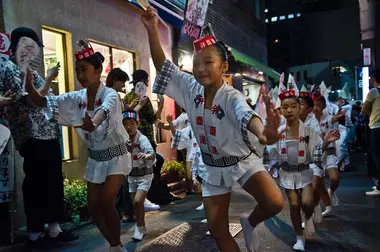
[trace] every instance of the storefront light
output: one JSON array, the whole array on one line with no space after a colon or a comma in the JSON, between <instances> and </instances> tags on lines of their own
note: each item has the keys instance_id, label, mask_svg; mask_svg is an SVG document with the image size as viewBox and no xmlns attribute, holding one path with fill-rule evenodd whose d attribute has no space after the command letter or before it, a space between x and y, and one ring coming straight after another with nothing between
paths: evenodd
<instances>
[{"instance_id":1,"label":"storefront light","mask_svg":"<svg viewBox=\"0 0 380 252\"><path fill-rule=\"evenodd\" d=\"M369 78L370 80L369 71L369 67L363 67L362 72L363 79L362 88L362 96L363 101L365 100L368 94L369 90L369 82L370 84Z\"/></svg>"},{"instance_id":2,"label":"storefront light","mask_svg":"<svg viewBox=\"0 0 380 252\"><path fill-rule=\"evenodd\" d=\"M192 57L188 55L187 55L183 57L182 61L182 65L187 66L191 66L192 64Z\"/></svg>"}]
</instances>

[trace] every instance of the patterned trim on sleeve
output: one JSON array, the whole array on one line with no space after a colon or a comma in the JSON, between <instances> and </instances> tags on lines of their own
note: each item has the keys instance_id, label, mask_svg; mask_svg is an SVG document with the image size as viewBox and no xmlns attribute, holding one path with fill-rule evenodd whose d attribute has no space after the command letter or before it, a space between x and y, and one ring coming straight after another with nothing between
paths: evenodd
<instances>
[{"instance_id":1,"label":"patterned trim on sleeve","mask_svg":"<svg viewBox=\"0 0 380 252\"><path fill-rule=\"evenodd\" d=\"M163 65L159 73L156 78L155 82L153 86L153 93L159 94L163 94L162 95L165 93L166 89L172 78L172 76L177 67L170 61L169 60L165 60Z\"/></svg>"},{"instance_id":2,"label":"patterned trim on sleeve","mask_svg":"<svg viewBox=\"0 0 380 252\"><path fill-rule=\"evenodd\" d=\"M182 131L178 130L176 130L175 134L172 139L172 148L174 149L178 149L182 134Z\"/></svg>"},{"instance_id":3,"label":"patterned trim on sleeve","mask_svg":"<svg viewBox=\"0 0 380 252\"><path fill-rule=\"evenodd\" d=\"M242 136L244 141L247 146L252 152L256 153L256 149L255 148L252 144L249 138L248 129L248 125L251 120L256 114L253 110L252 110L245 112L245 113L243 117L240 122Z\"/></svg>"},{"instance_id":4,"label":"patterned trim on sleeve","mask_svg":"<svg viewBox=\"0 0 380 252\"><path fill-rule=\"evenodd\" d=\"M313 153L313 158L314 164L320 168L322 168L323 160L323 150L322 145L318 145L314 148Z\"/></svg>"},{"instance_id":5,"label":"patterned trim on sleeve","mask_svg":"<svg viewBox=\"0 0 380 252\"><path fill-rule=\"evenodd\" d=\"M59 118L58 108L58 104L57 100L55 96L46 96L47 102L47 107L50 113L49 120L54 122L58 122Z\"/></svg>"}]
</instances>

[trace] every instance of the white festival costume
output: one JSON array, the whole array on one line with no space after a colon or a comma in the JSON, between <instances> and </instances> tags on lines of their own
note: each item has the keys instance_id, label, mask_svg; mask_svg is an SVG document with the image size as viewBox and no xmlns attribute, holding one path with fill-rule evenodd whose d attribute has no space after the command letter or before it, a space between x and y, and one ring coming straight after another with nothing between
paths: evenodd
<instances>
[{"instance_id":1,"label":"white festival costume","mask_svg":"<svg viewBox=\"0 0 380 252\"><path fill-rule=\"evenodd\" d=\"M151 154L155 154L154 150L148 138L139 131L137 131L136 135L133 140L131 148L132 148L131 152L132 162L132 169L128 177L128 183L137 183L143 181L148 181L153 180L153 167L156 163L156 159L152 160L146 160L138 159L138 153Z\"/></svg>"},{"instance_id":2,"label":"white festival costume","mask_svg":"<svg viewBox=\"0 0 380 252\"><path fill-rule=\"evenodd\" d=\"M297 189L301 189L312 183L313 172L308 165L313 162L317 164L317 160L314 160L314 152L316 147L321 146L322 142L323 142L320 136L314 129L307 126L301 121L299 121L299 140L287 140L286 133L283 133L281 140L277 144L278 156L276 157L281 168L280 173L280 183L283 188L292 190ZM300 171L291 171L293 170L286 171L284 167L290 167L299 166L305 164L305 168ZM279 128L278 132L282 132L286 129L286 125Z\"/></svg>"},{"instance_id":3,"label":"white festival costume","mask_svg":"<svg viewBox=\"0 0 380 252\"><path fill-rule=\"evenodd\" d=\"M95 107L95 111L87 111L87 89L67 93L57 96L47 96L47 109L45 109L46 117L51 120L56 120L60 124L67 126L81 125L86 111L92 118L98 110L104 110L107 118L97 128L94 132L90 133L79 128L75 129L78 134L89 149L89 158L87 162L85 179L90 182L100 184L104 182L107 176L112 175L128 175L131 170L131 157L127 150L127 144L129 141L129 137L122 123L122 117L121 104L117 92L101 83L96 94Z\"/></svg>"},{"instance_id":4,"label":"white festival costume","mask_svg":"<svg viewBox=\"0 0 380 252\"><path fill-rule=\"evenodd\" d=\"M173 121L172 123L173 125L176 129L181 130L188 126L189 125L190 125L189 119L187 113L184 112L174 120Z\"/></svg>"},{"instance_id":5,"label":"white festival costume","mask_svg":"<svg viewBox=\"0 0 380 252\"><path fill-rule=\"evenodd\" d=\"M254 173L265 169L259 157L254 152L262 154L263 148L259 143L257 138L252 133L248 131L248 123L256 114L248 105L243 94L237 90L225 83L220 87L215 96L211 110L204 109L204 87L199 84L192 75L182 72L171 62L166 59L153 87L153 92L159 94L165 94L176 101L176 103L185 108L189 116L189 119L197 141L202 152L202 157L207 169L207 173L201 174L203 181L214 186L222 186L231 187L250 170ZM260 151L257 147L261 146Z\"/></svg>"},{"instance_id":6,"label":"white festival costume","mask_svg":"<svg viewBox=\"0 0 380 252\"><path fill-rule=\"evenodd\" d=\"M336 142L330 143L327 149L324 159L323 165L325 169L336 168L338 167L339 160L338 157L338 141ZM332 122L333 116L329 115L327 111L325 109L320 120L320 126L322 133L323 138L329 131L332 131L338 129L338 123L334 123Z\"/></svg>"},{"instance_id":7,"label":"white festival costume","mask_svg":"<svg viewBox=\"0 0 380 252\"><path fill-rule=\"evenodd\" d=\"M176 134L173 136L171 148L181 150L187 148L188 160L192 162L192 173L194 178L197 176L204 177L203 173L207 173L205 166L202 159L202 155L201 151L197 142L193 131L190 125L181 130L176 130Z\"/></svg>"}]
</instances>

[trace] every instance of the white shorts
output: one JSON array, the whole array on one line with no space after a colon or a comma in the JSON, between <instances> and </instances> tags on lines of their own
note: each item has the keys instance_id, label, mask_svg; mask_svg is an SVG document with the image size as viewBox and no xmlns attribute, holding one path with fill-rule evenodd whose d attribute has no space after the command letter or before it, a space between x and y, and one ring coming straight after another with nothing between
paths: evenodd
<instances>
[{"instance_id":1,"label":"white shorts","mask_svg":"<svg viewBox=\"0 0 380 252\"><path fill-rule=\"evenodd\" d=\"M327 169L338 168L339 162L339 160L337 156L335 155L327 155L329 156L325 157L324 161L324 165L325 169Z\"/></svg>"},{"instance_id":2,"label":"white shorts","mask_svg":"<svg viewBox=\"0 0 380 252\"><path fill-rule=\"evenodd\" d=\"M116 175L122 175L126 176L130 173L132 166L127 164L131 164L131 157L130 153L124 154L126 155L115 157L108 161L99 162L90 158L88 159L84 179L89 182L96 184L101 184L105 182L107 176Z\"/></svg>"},{"instance_id":3,"label":"white shorts","mask_svg":"<svg viewBox=\"0 0 380 252\"><path fill-rule=\"evenodd\" d=\"M149 175L141 178L128 176L129 188L129 192L132 193L136 193L138 190L148 192L151 186L153 178L153 175Z\"/></svg>"},{"instance_id":4,"label":"white shorts","mask_svg":"<svg viewBox=\"0 0 380 252\"><path fill-rule=\"evenodd\" d=\"M216 186L206 183L208 182L203 181L202 186L202 197L208 197L226 194L232 192L232 187L228 187L225 185L223 179L220 186ZM258 168L256 167L248 170L237 182L242 186L255 174L258 172L263 171L267 172L264 166L265 165L263 165Z\"/></svg>"},{"instance_id":5,"label":"white shorts","mask_svg":"<svg viewBox=\"0 0 380 252\"><path fill-rule=\"evenodd\" d=\"M279 175L280 177L280 186L286 189L292 190L296 190L301 189L312 183L313 177L313 170L311 169L305 170L301 172L290 172L280 169Z\"/></svg>"},{"instance_id":6,"label":"white shorts","mask_svg":"<svg viewBox=\"0 0 380 252\"><path fill-rule=\"evenodd\" d=\"M309 165L311 167L309 168L313 170L313 175L318 177L323 178L324 173L324 169L319 168L318 166L313 163Z\"/></svg>"}]
</instances>

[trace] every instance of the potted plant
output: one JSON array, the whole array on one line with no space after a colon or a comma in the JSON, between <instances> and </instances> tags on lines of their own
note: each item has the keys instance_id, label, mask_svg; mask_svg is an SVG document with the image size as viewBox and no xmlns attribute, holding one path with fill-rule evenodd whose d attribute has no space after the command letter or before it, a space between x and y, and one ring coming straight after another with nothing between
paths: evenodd
<instances>
[{"instance_id":1,"label":"potted plant","mask_svg":"<svg viewBox=\"0 0 380 252\"><path fill-rule=\"evenodd\" d=\"M82 221L87 221L89 218L87 203L87 185L84 181L80 180L69 180L68 178L64 178L64 194L65 216L65 220L75 222L73 223L78 224Z\"/></svg>"},{"instance_id":2,"label":"potted plant","mask_svg":"<svg viewBox=\"0 0 380 252\"><path fill-rule=\"evenodd\" d=\"M170 161L166 161L163 166L161 170L161 174L163 178L164 181L168 184L176 182L183 180L185 172L185 168L184 164L174 160Z\"/></svg>"}]
</instances>

